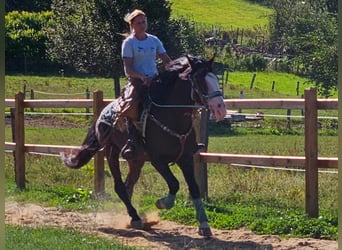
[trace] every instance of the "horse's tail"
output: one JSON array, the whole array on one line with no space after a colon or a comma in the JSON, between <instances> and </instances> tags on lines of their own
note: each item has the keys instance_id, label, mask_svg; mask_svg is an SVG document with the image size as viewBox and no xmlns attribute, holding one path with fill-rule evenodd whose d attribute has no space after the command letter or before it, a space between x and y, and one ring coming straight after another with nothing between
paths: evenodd
<instances>
[{"instance_id":1,"label":"horse's tail","mask_svg":"<svg viewBox=\"0 0 342 250\"><path fill-rule=\"evenodd\" d=\"M70 150L67 152L61 152L61 158L65 165L70 168L76 169L80 168L89 162L94 155L103 147L98 140L96 134L95 128L96 124L96 120L95 120L92 125L88 132L88 133L82 144L81 148L76 150Z\"/></svg>"}]
</instances>

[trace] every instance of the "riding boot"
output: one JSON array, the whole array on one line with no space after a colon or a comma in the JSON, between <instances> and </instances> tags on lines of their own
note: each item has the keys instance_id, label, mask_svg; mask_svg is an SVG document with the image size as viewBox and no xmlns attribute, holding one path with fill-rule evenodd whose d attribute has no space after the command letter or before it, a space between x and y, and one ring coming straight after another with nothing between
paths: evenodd
<instances>
[{"instance_id":1,"label":"riding boot","mask_svg":"<svg viewBox=\"0 0 342 250\"><path fill-rule=\"evenodd\" d=\"M124 147L122 148L121 153L122 157L127 160L131 160L135 158L136 152L137 142L135 141L137 132L136 129L131 120L127 118L126 120L126 124L128 137L127 141Z\"/></svg>"}]
</instances>

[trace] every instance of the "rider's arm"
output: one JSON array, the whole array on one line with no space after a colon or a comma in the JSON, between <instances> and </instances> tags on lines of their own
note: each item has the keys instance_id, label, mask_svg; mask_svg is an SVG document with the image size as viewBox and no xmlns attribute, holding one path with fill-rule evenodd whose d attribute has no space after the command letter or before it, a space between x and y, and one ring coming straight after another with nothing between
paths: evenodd
<instances>
[{"instance_id":1,"label":"rider's arm","mask_svg":"<svg viewBox=\"0 0 342 250\"><path fill-rule=\"evenodd\" d=\"M134 70L133 63L133 58L125 57L123 57L123 61L125 73L126 76L130 78L137 78L141 80L145 83L148 79L148 77L142 74L141 74Z\"/></svg>"},{"instance_id":2,"label":"rider's arm","mask_svg":"<svg viewBox=\"0 0 342 250\"><path fill-rule=\"evenodd\" d=\"M170 57L166 54L168 53L161 53L163 54L159 54L159 58L162 60L164 67L171 61Z\"/></svg>"}]
</instances>

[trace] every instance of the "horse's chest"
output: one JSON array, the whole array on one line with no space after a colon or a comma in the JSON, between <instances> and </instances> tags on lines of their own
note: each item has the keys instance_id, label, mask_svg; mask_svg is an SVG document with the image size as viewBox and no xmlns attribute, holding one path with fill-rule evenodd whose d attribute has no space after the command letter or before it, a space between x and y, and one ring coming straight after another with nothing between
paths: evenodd
<instances>
[{"instance_id":1,"label":"horse's chest","mask_svg":"<svg viewBox=\"0 0 342 250\"><path fill-rule=\"evenodd\" d=\"M147 150L153 154L174 157L181 152L186 153L192 152L195 144L195 137L194 130L192 126L192 122L185 122L189 119L184 119L178 118L179 119L172 118L174 119L158 120L149 120L146 131L146 142Z\"/></svg>"}]
</instances>

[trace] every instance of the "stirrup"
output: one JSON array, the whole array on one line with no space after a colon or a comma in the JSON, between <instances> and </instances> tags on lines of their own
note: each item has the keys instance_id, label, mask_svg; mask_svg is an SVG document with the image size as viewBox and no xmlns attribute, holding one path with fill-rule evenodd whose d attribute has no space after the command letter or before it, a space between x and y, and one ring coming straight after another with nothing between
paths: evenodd
<instances>
[{"instance_id":1,"label":"stirrup","mask_svg":"<svg viewBox=\"0 0 342 250\"><path fill-rule=\"evenodd\" d=\"M121 151L121 155L124 159L129 160L130 160L134 159L135 153L135 146L133 145L133 141L130 139L129 139L126 144L122 149Z\"/></svg>"}]
</instances>

